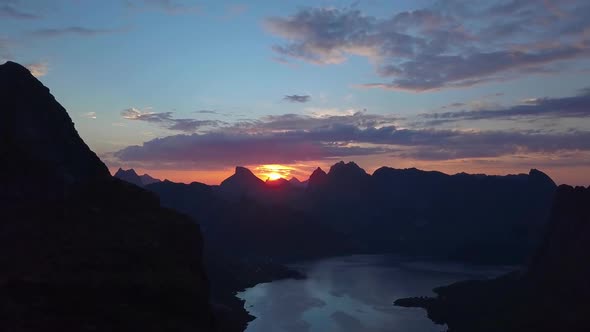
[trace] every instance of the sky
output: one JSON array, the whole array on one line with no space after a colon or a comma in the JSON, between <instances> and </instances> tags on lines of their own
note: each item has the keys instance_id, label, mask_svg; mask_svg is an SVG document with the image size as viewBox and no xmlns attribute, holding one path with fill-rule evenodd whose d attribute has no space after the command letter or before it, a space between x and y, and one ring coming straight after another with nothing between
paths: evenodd
<instances>
[{"instance_id":1,"label":"sky","mask_svg":"<svg viewBox=\"0 0 590 332\"><path fill-rule=\"evenodd\" d=\"M0 63L11 59L28 67L67 110L81 136L114 173L120 166L174 181L216 184L233 173L235 166L247 166L263 179L274 173L305 180L318 165L326 170L338 160L354 161L369 173L382 166L436 170L451 174L462 172L494 174L527 173L532 167L544 171L558 183L590 186L590 2L585 0L493 0L489 1L429 0L285 1L127 0L0 0Z\"/></svg>"}]
</instances>

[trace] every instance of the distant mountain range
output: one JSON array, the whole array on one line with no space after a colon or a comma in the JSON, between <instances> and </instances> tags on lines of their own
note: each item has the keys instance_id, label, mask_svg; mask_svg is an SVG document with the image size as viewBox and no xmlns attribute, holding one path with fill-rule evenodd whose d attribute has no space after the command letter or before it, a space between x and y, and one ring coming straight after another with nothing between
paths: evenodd
<instances>
[{"instance_id":1,"label":"distant mountain range","mask_svg":"<svg viewBox=\"0 0 590 332\"><path fill-rule=\"evenodd\" d=\"M523 263L540 242L548 217L556 185L546 174L534 169L527 174L496 176L462 174L448 175L438 172L382 167L370 175L353 162L338 162L326 173L320 168L316 169L304 185L295 181L280 180L264 182L244 167L237 167L234 174L217 186L194 183L187 185L166 181L145 186L160 195L163 204L202 220L204 232L214 238L219 234L232 234L238 230L247 236L226 245L228 251L238 245L242 254L261 255L277 258L304 258L334 254L396 252L445 259L455 259L481 263ZM306 252L295 244L304 240L313 245L314 251ZM248 218L237 225L235 221L241 218ZM293 240L295 248L287 247Z\"/></svg>"},{"instance_id":2,"label":"distant mountain range","mask_svg":"<svg viewBox=\"0 0 590 332\"><path fill-rule=\"evenodd\" d=\"M136 185L140 187L144 187L147 185L159 182L162 180L155 178L151 177L150 175L146 174L139 176L134 169L124 170L120 168L117 171L114 176L115 177L125 181Z\"/></svg>"}]
</instances>

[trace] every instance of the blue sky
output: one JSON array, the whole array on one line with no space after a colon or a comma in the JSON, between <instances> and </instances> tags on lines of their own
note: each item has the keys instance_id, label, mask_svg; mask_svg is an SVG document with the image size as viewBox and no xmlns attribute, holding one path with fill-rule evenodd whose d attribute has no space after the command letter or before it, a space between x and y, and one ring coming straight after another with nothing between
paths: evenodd
<instances>
[{"instance_id":1,"label":"blue sky","mask_svg":"<svg viewBox=\"0 0 590 332\"><path fill-rule=\"evenodd\" d=\"M590 147L582 143L590 130L590 111L584 111L585 88L590 87L590 5L583 1L378 1L203 1L147 0L88 1L76 0L0 0L0 61L13 60L29 66L68 111L83 139L112 167L132 167L181 181L200 180L214 184L238 164L256 167L266 164L281 164L292 170L290 174L302 177L317 165L325 167L339 159L356 160L369 171L383 165L437 169L451 173L463 171L501 174L527 171L536 166L560 181L588 185L590 170ZM439 113L437 122L423 114Z\"/></svg>"}]
</instances>

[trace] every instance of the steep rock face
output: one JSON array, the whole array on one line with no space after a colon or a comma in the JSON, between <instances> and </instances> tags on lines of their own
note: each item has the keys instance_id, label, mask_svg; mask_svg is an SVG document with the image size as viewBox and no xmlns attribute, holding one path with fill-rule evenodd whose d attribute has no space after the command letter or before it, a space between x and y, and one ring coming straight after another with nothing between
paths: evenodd
<instances>
[{"instance_id":1,"label":"steep rock face","mask_svg":"<svg viewBox=\"0 0 590 332\"><path fill-rule=\"evenodd\" d=\"M57 177L68 183L84 181L99 178L103 179L110 176L107 168L82 140L75 130L71 119L65 110L42 84L31 75L27 69L13 62L8 62L0 67L0 100L2 104L2 120L0 124L0 135L3 149L9 149L20 157L30 162L40 162Z\"/></svg>"},{"instance_id":2,"label":"steep rock face","mask_svg":"<svg viewBox=\"0 0 590 332\"><path fill-rule=\"evenodd\" d=\"M0 287L0 320L4 330L17 332L26 331L209 331L213 329L213 321L208 302L209 288L202 264L202 242L199 226L187 217L161 207L156 196L137 187L111 177L107 168L79 137L70 118L45 87L22 66L10 62L0 66L0 232Z\"/></svg>"}]
</instances>

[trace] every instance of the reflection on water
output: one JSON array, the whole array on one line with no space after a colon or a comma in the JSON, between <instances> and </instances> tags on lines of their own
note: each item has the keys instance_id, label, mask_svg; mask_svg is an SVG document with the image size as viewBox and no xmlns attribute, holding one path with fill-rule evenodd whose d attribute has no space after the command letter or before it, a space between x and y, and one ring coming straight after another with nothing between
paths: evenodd
<instances>
[{"instance_id":1,"label":"reflection on water","mask_svg":"<svg viewBox=\"0 0 590 332\"><path fill-rule=\"evenodd\" d=\"M493 268L471 267L466 265L419 262L389 256L373 255L362 255L327 259L293 266L307 275L307 280L284 280L258 285L239 294L239 297L246 300L246 309L257 318L248 325L247 332L314 331L322 332L331 331L357 332L361 331L440 332L445 328L432 324L423 310L418 309L395 307L391 304L397 298L426 295L432 295L432 288L465 279L482 279L507 272L510 268Z\"/></svg>"}]
</instances>

